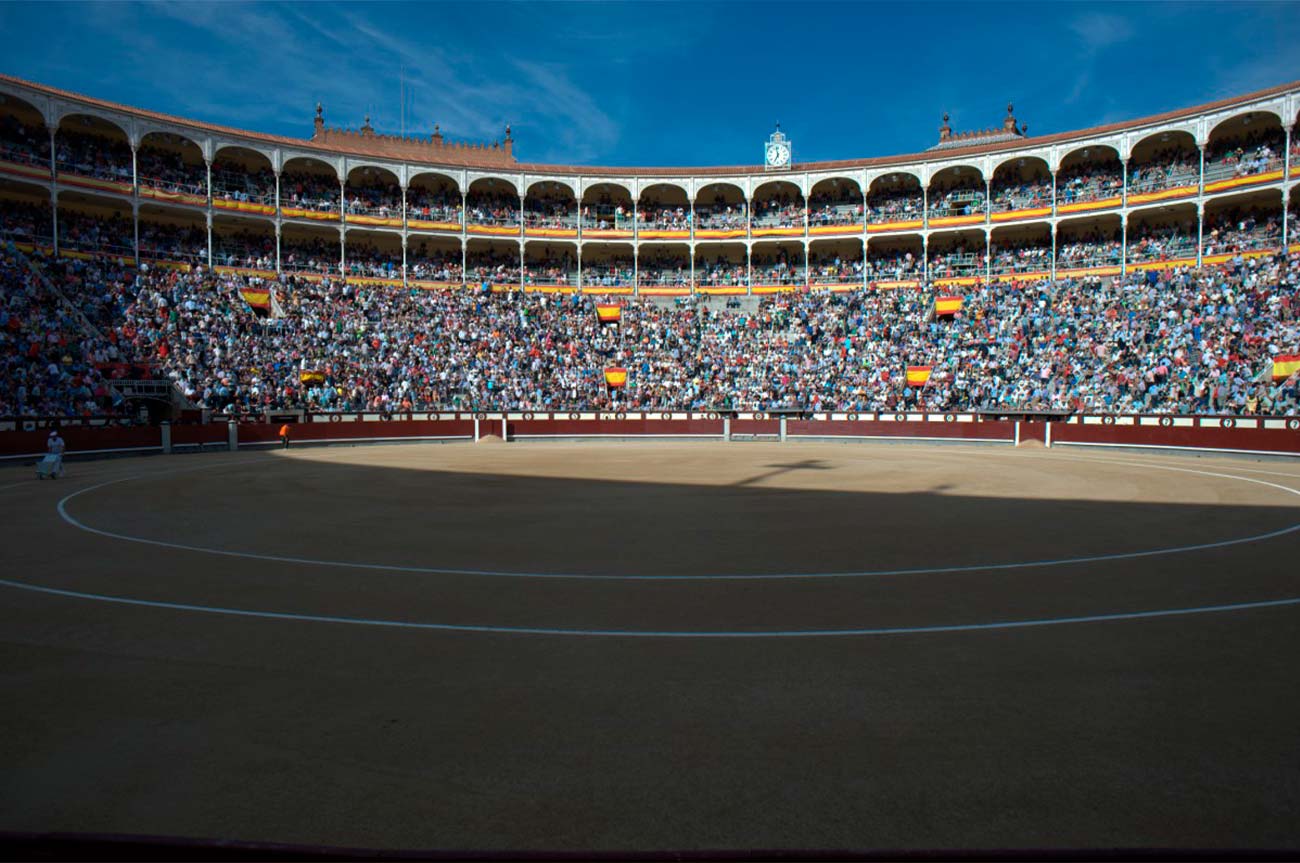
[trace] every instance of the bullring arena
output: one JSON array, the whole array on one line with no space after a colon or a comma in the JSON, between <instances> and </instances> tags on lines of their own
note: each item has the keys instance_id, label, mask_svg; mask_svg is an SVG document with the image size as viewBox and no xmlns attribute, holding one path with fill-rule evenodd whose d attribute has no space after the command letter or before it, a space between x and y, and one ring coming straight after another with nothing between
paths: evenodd
<instances>
[{"instance_id":1,"label":"bullring arena","mask_svg":"<svg viewBox=\"0 0 1300 863\"><path fill-rule=\"evenodd\" d=\"M954 133L945 114L936 146L912 155L800 164L779 129L767 140L763 166L618 169L519 162L512 133L488 145L329 127L318 104L310 138L283 138L174 117L0 75L0 598L0 840L6 851L135 855L528 854L827 857L973 849L1159 856L1212 848L1281 857L1300 848L1300 366L1300 83L1077 132L1031 137L1009 104L1000 129ZM38 461L66 446L64 474L37 480Z\"/></svg>"},{"instance_id":2,"label":"bullring arena","mask_svg":"<svg viewBox=\"0 0 1300 863\"><path fill-rule=\"evenodd\" d=\"M1006 422L976 422L966 441L797 438L720 438L711 419L678 421L681 437L633 438L652 421L587 419L604 437L540 439L544 420L517 420L510 444L451 418L439 443L425 423L384 423L382 440L365 446L211 447L207 454L71 462L62 481L37 483L26 466L5 468L5 676L20 695L3 716L7 827L14 830L198 837L348 847L644 850L1088 847L1104 836L1117 847L1295 846L1296 689L1300 468L1294 460L1055 445L1050 451ZM391 442L406 430L423 432L424 443Z\"/></svg>"}]
</instances>

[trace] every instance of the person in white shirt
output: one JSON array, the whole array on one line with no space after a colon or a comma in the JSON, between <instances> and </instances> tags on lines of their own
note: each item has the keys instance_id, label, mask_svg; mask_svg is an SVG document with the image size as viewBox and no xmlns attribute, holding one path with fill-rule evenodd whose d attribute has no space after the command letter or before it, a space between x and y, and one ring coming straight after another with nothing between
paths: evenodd
<instances>
[{"instance_id":1,"label":"person in white shirt","mask_svg":"<svg viewBox=\"0 0 1300 863\"><path fill-rule=\"evenodd\" d=\"M63 472L63 454L66 448L66 444L57 431L51 431L47 441L47 453L53 457L55 462L50 471L51 478L62 476Z\"/></svg>"}]
</instances>

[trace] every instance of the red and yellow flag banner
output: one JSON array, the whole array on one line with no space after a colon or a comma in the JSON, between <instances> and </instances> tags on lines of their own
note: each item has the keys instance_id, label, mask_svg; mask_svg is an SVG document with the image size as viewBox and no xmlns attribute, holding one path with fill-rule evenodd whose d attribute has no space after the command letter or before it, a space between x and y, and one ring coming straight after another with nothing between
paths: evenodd
<instances>
[{"instance_id":1,"label":"red and yellow flag banner","mask_svg":"<svg viewBox=\"0 0 1300 863\"><path fill-rule=\"evenodd\" d=\"M1300 371L1300 354L1284 355L1286 354L1279 354L1273 359L1272 377L1274 381L1284 380L1294 374Z\"/></svg>"},{"instance_id":2,"label":"red and yellow flag banner","mask_svg":"<svg viewBox=\"0 0 1300 863\"><path fill-rule=\"evenodd\" d=\"M611 367L604 370L605 381L608 387L613 388L621 388L626 385L627 377L627 372L626 368L620 367Z\"/></svg>"},{"instance_id":3,"label":"red and yellow flag banner","mask_svg":"<svg viewBox=\"0 0 1300 863\"><path fill-rule=\"evenodd\" d=\"M270 292L266 289L240 289L240 296L251 306L258 308L270 309Z\"/></svg>"},{"instance_id":4,"label":"red and yellow flag banner","mask_svg":"<svg viewBox=\"0 0 1300 863\"><path fill-rule=\"evenodd\" d=\"M301 370L299 376L300 382L305 384L310 383L323 383L327 377L324 372L317 370Z\"/></svg>"},{"instance_id":5,"label":"red and yellow flag banner","mask_svg":"<svg viewBox=\"0 0 1300 863\"><path fill-rule=\"evenodd\" d=\"M621 307L616 304L599 304L595 306L598 319L601 323L618 323L621 319Z\"/></svg>"},{"instance_id":6,"label":"red and yellow flag banner","mask_svg":"<svg viewBox=\"0 0 1300 863\"><path fill-rule=\"evenodd\" d=\"M932 370L932 366L908 366L906 370L906 380L908 385L917 386L924 386L928 381L931 375Z\"/></svg>"},{"instance_id":7,"label":"red and yellow flag banner","mask_svg":"<svg viewBox=\"0 0 1300 863\"><path fill-rule=\"evenodd\" d=\"M962 309L963 303L962 297L958 296L940 296L936 298L934 311L936 315L951 315L955 314Z\"/></svg>"}]
</instances>

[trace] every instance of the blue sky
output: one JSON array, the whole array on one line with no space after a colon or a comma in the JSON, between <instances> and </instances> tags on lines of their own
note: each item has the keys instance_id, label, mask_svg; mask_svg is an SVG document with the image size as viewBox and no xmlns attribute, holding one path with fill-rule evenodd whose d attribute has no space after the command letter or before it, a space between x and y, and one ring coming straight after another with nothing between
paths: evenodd
<instances>
[{"instance_id":1,"label":"blue sky","mask_svg":"<svg viewBox=\"0 0 1300 863\"><path fill-rule=\"evenodd\" d=\"M1010 99L1032 134L1053 133L1153 113L1300 79L1300 3L1234 4L819 4L791 2L758 4L492 4L0 3L0 31L7 37L0 72L155 110L277 134L309 137L314 104L321 101L329 124L359 126L368 110L379 131L396 131L400 125L399 70L404 63L415 93L407 130L428 134L436 121L448 137L476 140L499 138L507 121L514 125L517 157L525 161L615 165L755 164L775 121L793 139L797 162L914 152L935 143L940 114L947 109L957 130L997 126Z\"/></svg>"}]
</instances>

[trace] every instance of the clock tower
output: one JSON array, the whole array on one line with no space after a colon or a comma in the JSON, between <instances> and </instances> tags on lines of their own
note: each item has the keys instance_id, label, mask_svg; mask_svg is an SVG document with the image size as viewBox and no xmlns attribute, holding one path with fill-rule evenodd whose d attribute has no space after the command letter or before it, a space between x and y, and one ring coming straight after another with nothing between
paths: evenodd
<instances>
[{"instance_id":1,"label":"clock tower","mask_svg":"<svg viewBox=\"0 0 1300 863\"><path fill-rule=\"evenodd\" d=\"M765 146L765 157L764 164L765 170L788 170L792 162L792 146L790 140L781 132L779 122L774 132L769 138Z\"/></svg>"}]
</instances>

